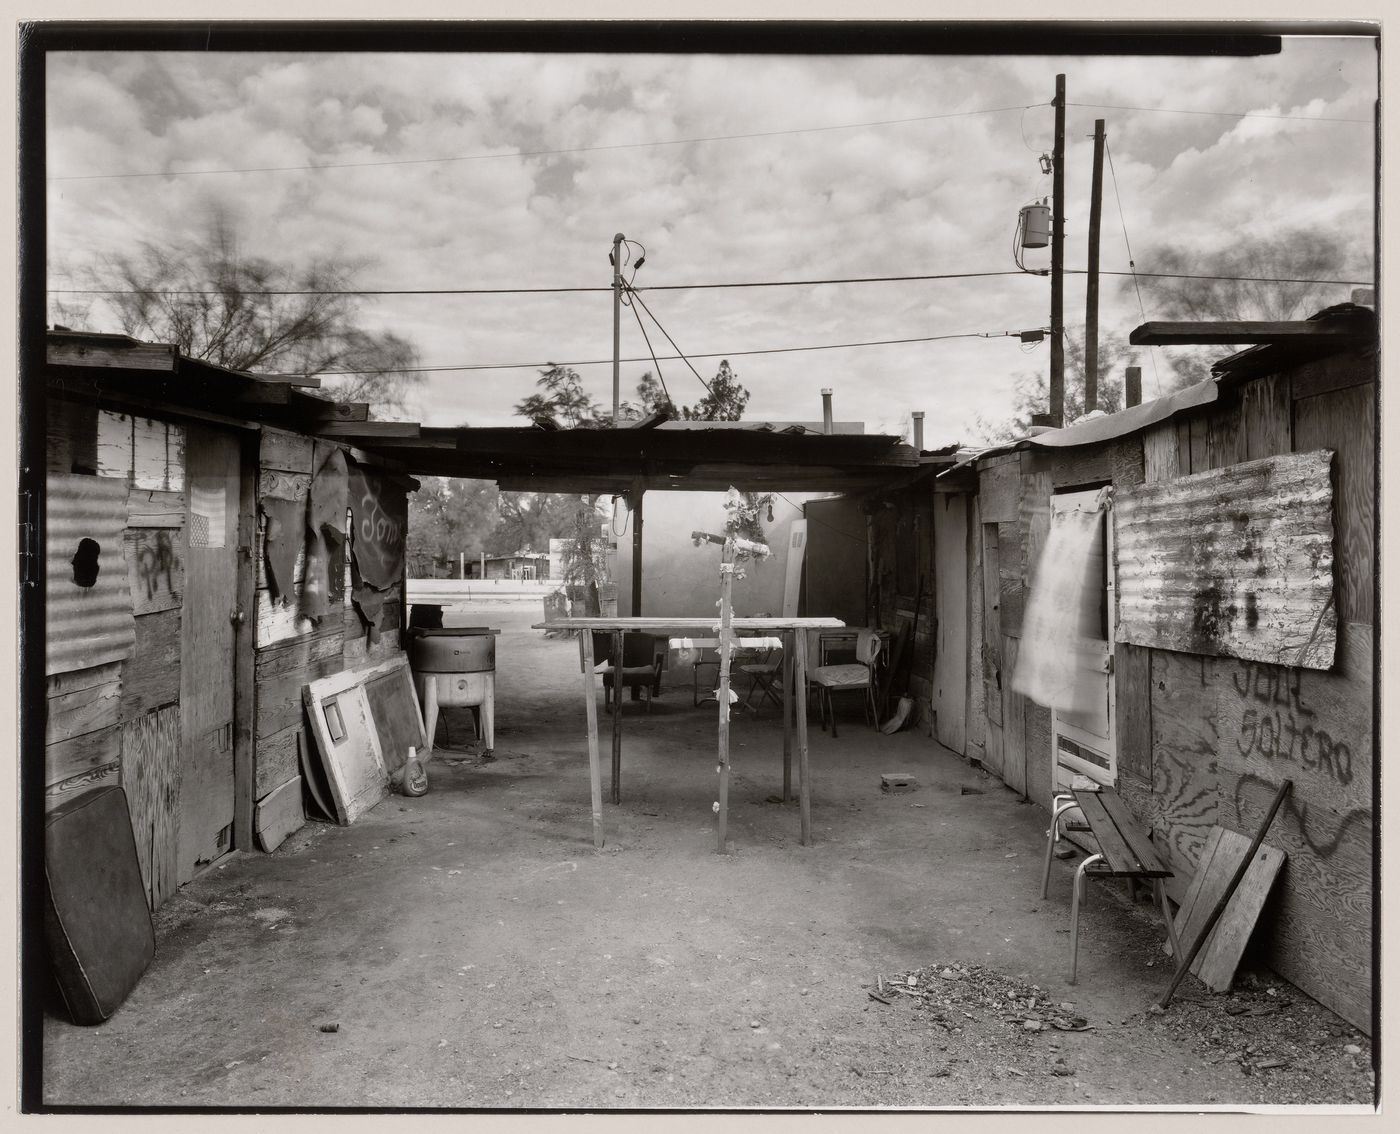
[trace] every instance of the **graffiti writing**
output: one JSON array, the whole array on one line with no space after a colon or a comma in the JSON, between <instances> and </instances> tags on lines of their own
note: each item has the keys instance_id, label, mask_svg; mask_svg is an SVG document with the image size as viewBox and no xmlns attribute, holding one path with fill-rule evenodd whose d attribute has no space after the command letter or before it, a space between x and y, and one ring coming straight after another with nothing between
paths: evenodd
<instances>
[{"instance_id":1,"label":"graffiti writing","mask_svg":"<svg viewBox=\"0 0 1400 1134\"><path fill-rule=\"evenodd\" d=\"M1348 744L1336 738L1315 723L1315 711L1303 701L1302 672L1269 665L1244 663L1232 675L1233 688L1240 700L1250 706L1243 709L1236 748L1241 756L1295 763L1308 770L1323 772L1342 785L1350 784L1354 776L1353 753Z\"/></svg>"},{"instance_id":2,"label":"graffiti writing","mask_svg":"<svg viewBox=\"0 0 1400 1134\"><path fill-rule=\"evenodd\" d=\"M1302 702L1302 676L1300 671L1246 662L1242 664L1243 679L1239 670L1231 675L1236 692L1242 699L1249 698L1266 705L1285 708L1300 716L1312 717L1315 713Z\"/></svg>"},{"instance_id":3,"label":"graffiti writing","mask_svg":"<svg viewBox=\"0 0 1400 1134\"><path fill-rule=\"evenodd\" d=\"M176 563L173 541L169 531L159 530L154 533L154 542L144 542L138 548L134 557L134 565L138 581L145 587L146 599L151 599L160 590L174 591L173 577Z\"/></svg>"},{"instance_id":4,"label":"graffiti writing","mask_svg":"<svg viewBox=\"0 0 1400 1134\"><path fill-rule=\"evenodd\" d=\"M1297 803L1291 792L1285 799L1282 809L1284 814L1293 818L1303 841L1314 854L1321 858L1329 858L1336 850L1350 827L1359 824L1371 824L1372 815L1369 808L1357 808L1345 813L1330 836L1324 836L1310 827L1308 805ZM1255 797L1256 804L1262 804L1276 793L1278 785L1258 776L1245 773L1236 783L1234 794L1237 815L1244 815L1244 801L1247 795Z\"/></svg>"},{"instance_id":5,"label":"graffiti writing","mask_svg":"<svg viewBox=\"0 0 1400 1134\"><path fill-rule=\"evenodd\" d=\"M1250 708L1244 711L1239 736L1236 740L1237 749L1242 756L1259 756L1265 759L1294 762L1309 770L1321 770L1343 785L1349 784L1353 777L1353 754L1348 744L1333 738L1325 731L1310 724L1300 726L1296 716L1276 710L1272 712Z\"/></svg>"}]
</instances>

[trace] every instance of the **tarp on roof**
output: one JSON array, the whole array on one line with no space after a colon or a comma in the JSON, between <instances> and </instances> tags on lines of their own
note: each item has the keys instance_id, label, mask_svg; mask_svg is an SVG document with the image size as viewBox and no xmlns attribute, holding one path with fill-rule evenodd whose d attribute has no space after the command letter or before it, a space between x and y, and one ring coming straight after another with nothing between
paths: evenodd
<instances>
[{"instance_id":1,"label":"tarp on roof","mask_svg":"<svg viewBox=\"0 0 1400 1134\"><path fill-rule=\"evenodd\" d=\"M1083 420L1061 429L1048 431L1027 439L1029 445L1051 448L1064 448L1103 442L1137 432L1167 419L1184 410L1210 404L1219 397L1219 383L1214 377L1160 398L1110 414Z\"/></svg>"}]
</instances>

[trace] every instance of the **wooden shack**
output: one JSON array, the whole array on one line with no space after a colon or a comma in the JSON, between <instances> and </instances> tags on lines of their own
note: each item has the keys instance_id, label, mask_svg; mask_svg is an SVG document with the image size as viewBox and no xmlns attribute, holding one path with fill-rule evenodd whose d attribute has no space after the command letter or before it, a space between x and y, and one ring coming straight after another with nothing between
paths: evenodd
<instances>
[{"instance_id":1,"label":"wooden shack","mask_svg":"<svg viewBox=\"0 0 1400 1134\"><path fill-rule=\"evenodd\" d=\"M103 782L119 782L125 790L151 908L232 850L271 850L304 822L302 772L308 749L301 686L314 679L400 653L406 492L417 486L392 463L351 448L340 436L348 428L372 431L365 405L337 403L318 395L316 379L238 373L182 356L174 347L119 336L50 331L44 380L48 447L43 507L47 705L43 778L47 807Z\"/></svg>"},{"instance_id":2,"label":"wooden shack","mask_svg":"<svg viewBox=\"0 0 1400 1134\"><path fill-rule=\"evenodd\" d=\"M1376 773L1374 751L1376 632L1376 321L1371 310L1343 304L1297 324L1145 325L1135 342L1254 343L1216 365L1212 379L1165 398L986 452L939 477L933 505L940 644L954 655L938 662L933 704L940 742L980 763L1041 807L1076 772L1115 785L1176 872L1168 891L1180 901L1214 825L1252 836L1281 781L1291 778L1293 789L1267 839L1289 855L1255 936L1264 963L1356 1026L1371 1029ZM1016 691L1014 678L1028 648L1025 612L1056 509L1105 508L1101 694L1092 712L1050 710Z\"/></svg>"}]
</instances>

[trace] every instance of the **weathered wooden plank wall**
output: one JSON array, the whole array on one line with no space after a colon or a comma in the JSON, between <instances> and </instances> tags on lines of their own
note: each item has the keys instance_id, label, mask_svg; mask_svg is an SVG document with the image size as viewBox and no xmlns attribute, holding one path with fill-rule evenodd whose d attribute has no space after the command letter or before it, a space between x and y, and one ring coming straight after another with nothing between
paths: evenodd
<instances>
[{"instance_id":1,"label":"weathered wooden plank wall","mask_svg":"<svg viewBox=\"0 0 1400 1134\"><path fill-rule=\"evenodd\" d=\"M934 502L935 610L937 637L933 684L933 705L935 716L935 736L939 743L959 754L965 753L967 735L968 642L969 638L967 567L968 496L962 494L939 493Z\"/></svg>"},{"instance_id":2,"label":"weathered wooden plank wall","mask_svg":"<svg viewBox=\"0 0 1400 1134\"><path fill-rule=\"evenodd\" d=\"M986 720L982 639L980 631L984 616L982 576L983 568L980 512L976 494L969 496L968 517L965 527L967 573L965 588L968 625L965 638L967 652L966 667L966 736L964 754L970 759L985 761L986 737Z\"/></svg>"}]
</instances>

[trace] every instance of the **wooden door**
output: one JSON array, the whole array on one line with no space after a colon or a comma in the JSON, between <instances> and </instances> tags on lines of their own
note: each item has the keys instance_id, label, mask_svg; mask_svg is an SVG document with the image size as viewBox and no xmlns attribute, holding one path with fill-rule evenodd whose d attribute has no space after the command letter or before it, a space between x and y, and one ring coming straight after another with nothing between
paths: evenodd
<instances>
[{"instance_id":1,"label":"wooden door","mask_svg":"<svg viewBox=\"0 0 1400 1134\"><path fill-rule=\"evenodd\" d=\"M190 425L186 445L186 570L181 632L180 717L180 783L178 880L182 883L231 849L234 812L234 693L240 457L239 438L229 433Z\"/></svg>"}]
</instances>

